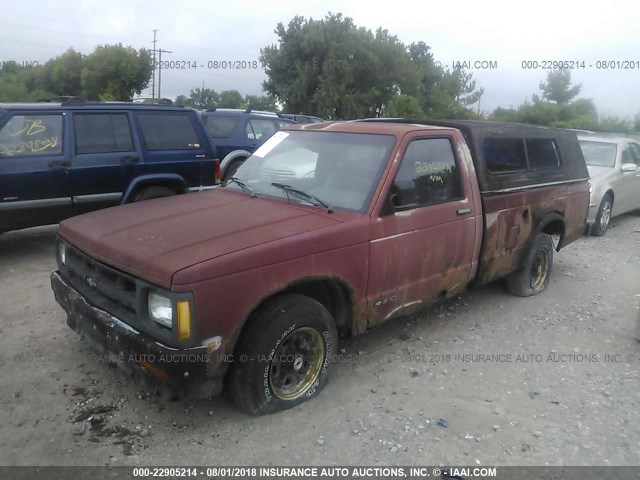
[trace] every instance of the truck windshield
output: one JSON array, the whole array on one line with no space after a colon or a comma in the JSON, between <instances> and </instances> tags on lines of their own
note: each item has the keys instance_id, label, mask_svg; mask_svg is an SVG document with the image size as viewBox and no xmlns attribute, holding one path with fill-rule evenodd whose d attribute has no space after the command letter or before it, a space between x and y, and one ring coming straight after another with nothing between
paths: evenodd
<instances>
[{"instance_id":1,"label":"truck windshield","mask_svg":"<svg viewBox=\"0 0 640 480\"><path fill-rule=\"evenodd\" d=\"M587 165L593 166L614 167L617 153L617 147L615 143L580 140L580 145Z\"/></svg>"},{"instance_id":2,"label":"truck windshield","mask_svg":"<svg viewBox=\"0 0 640 480\"><path fill-rule=\"evenodd\" d=\"M251 187L259 197L263 195L300 203L321 206L329 205L333 208L356 212L364 212L368 206L395 141L395 137L388 135L308 131L281 131L276 133L247 159L235 173L235 177ZM227 183L228 188L242 189L237 183ZM297 190L300 194L292 195L292 190Z\"/></svg>"}]
</instances>

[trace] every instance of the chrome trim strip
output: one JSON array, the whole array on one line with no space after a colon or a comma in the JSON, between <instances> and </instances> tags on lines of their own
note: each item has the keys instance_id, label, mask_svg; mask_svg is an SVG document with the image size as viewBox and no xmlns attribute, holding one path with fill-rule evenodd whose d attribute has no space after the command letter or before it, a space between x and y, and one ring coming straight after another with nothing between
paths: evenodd
<instances>
[{"instance_id":1,"label":"chrome trim strip","mask_svg":"<svg viewBox=\"0 0 640 480\"><path fill-rule=\"evenodd\" d=\"M558 185L576 183L589 180L589 177L579 179L571 180L566 180L554 182L545 183L530 185L523 185L525 186L496 190L483 190L480 192L481 194L494 193L501 193L512 192L522 190L526 190L541 187L551 186Z\"/></svg>"},{"instance_id":2,"label":"chrome trim strip","mask_svg":"<svg viewBox=\"0 0 640 480\"><path fill-rule=\"evenodd\" d=\"M0 210L5 211L18 210L32 208L54 207L57 206L71 205L71 197L59 197L61 198L41 199L18 201L0 202Z\"/></svg>"},{"instance_id":3,"label":"chrome trim strip","mask_svg":"<svg viewBox=\"0 0 640 480\"><path fill-rule=\"evenodd\" d=\"M122 192L115 192L113 193L108 193L85 195L73 196L72 199L74 204L83 204L96 202L109 201L114 201L119 202L122 197Z\"/></svg>"}]
</instances>

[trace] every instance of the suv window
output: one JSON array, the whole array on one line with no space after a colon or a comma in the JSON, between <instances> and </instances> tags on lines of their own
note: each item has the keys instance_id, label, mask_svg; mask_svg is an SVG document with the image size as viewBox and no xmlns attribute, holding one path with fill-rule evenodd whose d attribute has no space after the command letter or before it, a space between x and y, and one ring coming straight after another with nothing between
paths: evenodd
<instances>
[{"instance_id":1,"label":"suv window","mask_svg":"<svg viewBox=\"0 0 640 480\"><path fill-rule=\"evenodd\" d=\"M226 138L231 135L241 116L219 115L205 115L204 118L208 133L211 137L220 138Z\"/></svg>"},{"instance_id":2,"label":"suv window","mask_svg":"<svg viewBox=\"0 0 640 480\"><path fill-rule=\"evenodd\" d=\"M487 170L492 173L496 173L511 172L517 170L524 170L527 168L524 142L522 138L485 137L482 144L484 160Z\"/></svg>"},{"instance_id":3,"label":"suv window","mask_svg":"<svg viewBox=\"0 0 640 480\"><path fill-rule=\"evenodd\" d=\"M187 113L161 112L163 113L139 113L138 117L145 144L147 150L180 150L198 148L200 147L200 140L192 122L191 116Z\"/></svg>"},{"instance_id":4,"label":"suv window","mask_svg":"<svg viewBox=\"0 0 640 480\"><path fill-rule=\"evenodd\" d=\"M254 139L263 141L272 136L277 130L275 123L272 120L266 119L253 118L249 120L245 129L246 135L248 139Z\"/></svg>"},{"instance_id":5,"label":"suv window","mask_svg":"<svg viewBox=\"0 0 640 480\"><path fill-rule=\"evenodd\" d=\"M28 114L24 115L13 115L0 130L0 156L14 156L53 155L62 154L63 124L63 114L33 115Z\"/></svg>"},{"instance_id":6,"label":"suv window","mask_svg":"<svg viewBox=\"0 0 640 480\"><path fill-rule=\"evenodd\" d=\"M630 145L633 150L635 154L635 159L636 159L635 163L639 166L640 166L640 144L632 143Z\"/></svg>"},{"instance_id":7,"label":"suv window","mask_svg":"<svg viewBox=\"0 0 640 480\"><path fill-rule=\"evenodd\" d=\"M556 145L553 139L533 138L527 138L526 143L527 153L530 167L532 170L551 169L557 169L560 165L560 161Z\"/></svg>"},{"instance_id":8,"label":"suv window","mask_svg":"<svg viewBox=\"0 0 640 480\"><path fill-rule=\"evenodd\" d=\"M400 195L398 206L402 209L415 208L431 204L435 204L462 198L462 191L459 173L455 160L451 144L448 139L440 138L436 139L421 139L411 142L407 149L393 184L393 190Z\"/></svg>"},{"instance_id":9,"label":"suv window","mask_svg":"<svg viewBox=\"0 0 640 480\"><path fill-rule=\"evenodd\" d=\"M127 113L102 114L90 113L76 113L74 116L74 122L76 145L76 153L83 154L117 152L124 152L134 150Z\"/></svg>"}]
</instances>

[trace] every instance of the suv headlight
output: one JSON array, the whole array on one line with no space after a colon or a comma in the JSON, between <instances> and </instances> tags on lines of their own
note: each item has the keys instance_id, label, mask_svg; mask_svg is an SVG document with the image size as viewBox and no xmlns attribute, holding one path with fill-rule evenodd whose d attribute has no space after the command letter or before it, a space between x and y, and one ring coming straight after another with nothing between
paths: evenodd
<instances>
[{"instance_id":1,"label":"suv headlight","mask_svg":"<svg viewBox=\"0 0 640 480\"><path fill-rule=\"evenodd\" d=\"M151 319L157 323L170 329L172 328L173 320L173 312L172 301L168 298L151 291L148 297L148 312Z\"/></svg>"}]
</instances>

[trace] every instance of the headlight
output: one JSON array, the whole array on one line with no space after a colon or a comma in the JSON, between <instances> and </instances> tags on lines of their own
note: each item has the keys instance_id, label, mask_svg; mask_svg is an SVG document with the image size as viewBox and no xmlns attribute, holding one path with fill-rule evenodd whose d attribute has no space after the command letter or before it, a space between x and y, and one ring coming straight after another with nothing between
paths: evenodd
<instances>
[{"instance_id":1,"label":"headlight","mask_svg":"<svg viewBox=\"0 0 640 480\"><path fill-rule=\"evenodd\" d=\"M592 193L593 191L593 185L590 181L589 183L589 193Z\"/></svg>"},{"instance_id":2,"label":"headlight","mask_svg":"<svg viewBox=\"0 0 640 480\"><path fill-rule=\"evenodd\" d=\"M148 311L150 318L157 323L170 329L172 328L173 320L173 314L172 303L170 299L161 295L159 295L153 292L150 292L148 298Z\"/></svg>"},{"instance_id":3,"label":"headlight","mask_svg":"<svg viewBox=\"0 0 640 480\"><path fill-rule=\"evenodd\" d=\"M58 259L60 264L62 265L66 265L66 246L64 243L60 242L58 245Z\"/></svg>"}]
</instances>

